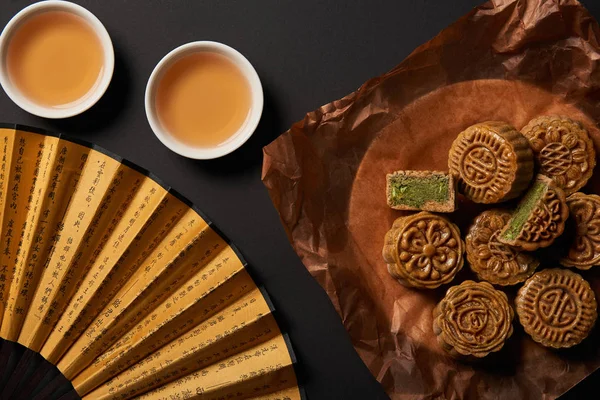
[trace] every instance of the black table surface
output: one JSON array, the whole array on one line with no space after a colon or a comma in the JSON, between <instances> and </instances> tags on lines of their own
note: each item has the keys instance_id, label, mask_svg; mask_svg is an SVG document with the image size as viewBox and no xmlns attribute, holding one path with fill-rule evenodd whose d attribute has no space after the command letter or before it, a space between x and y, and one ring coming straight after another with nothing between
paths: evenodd
<instances>
[{"instance_id":1,"label":"black table surface","mask_svg":"<svg viewBox=\"0 0 600 400\"><path fill-rule=\"evenodd\" d=\"M290 245L261 180L262 148L311 110L354 91L366 80L390 70L414 49L481 2L477 0L372 0L349 1L329 0L219 0L86 0L76 1L90 10L104 23L114 43L116 60L113 81L104 97L88 112L68 120L49 120L30 115L13 104L4 92L0 90L0 120L30 125L68 134L100 145L152 171L195 203L237 244L273 300L283 327L289 333L299 360L308 399L386 399L386 395L355 352L337 314L325 293L307 272ZM144 87L154 66L167 52L184 43L197 40L212 40L225 43L239 50L252 62L262 80L265 96L265 106L261 123L253 136L241 149L221 159L210 161L190 160L171 152L156 139L147 123L144 108ZM32 1L3 0L0 9L0 25L4 26L12 16ZM568 398L579 398L586 390L593 389L600 374L594 374L595 379L586 379ZM591 13L600 20L600 0L583 0Z\"/></svg>"}]
</instances>

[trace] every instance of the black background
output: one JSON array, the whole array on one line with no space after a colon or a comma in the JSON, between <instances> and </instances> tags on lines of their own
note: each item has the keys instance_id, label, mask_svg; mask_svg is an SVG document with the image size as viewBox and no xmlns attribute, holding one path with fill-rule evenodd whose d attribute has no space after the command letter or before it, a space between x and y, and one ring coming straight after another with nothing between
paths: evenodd
<instances>
[{"instance_id":1,"label":"black background","mask_svg":"<svg viewBox=\"0 0 600 400\"><path fill-rule=\"evenodd\" d=\"M100 145L148 169L185 195L201 209L237 244L272 297L283 328L289 332L300 363L308 399L386 399L385 394L354 351L338 316L325 293L309 275L289 244L261 179L262 147L273 140L307 112L356 90L364 81L387 71L400 62L414 49L481 2L476 0L364 0L351 2L336 0L307 1L291 0L89 0L76 1L90 10L103 22L112 38L115 49L116 62L113 80L105 96L88 112L68 120L47 120L27 114L11 102L4 92L0 90L0 120L36 126L71 135ZM144 91L147 80L156 63L168 52L181 44L197 40L216 40L236 48L252 62L262 80L265 96L265 107L261 123L253 136L241 149L222 159L211 161L190 160L171 152L155 138L146 120L144 109ZM4 26L12 16L32 1L0 0L0 26ZM594 378L586 380L569 398L580 398L600 375L595 373ZM600 0L583 0L595 18L600 18Z\"/></svg>"}]
</instances>

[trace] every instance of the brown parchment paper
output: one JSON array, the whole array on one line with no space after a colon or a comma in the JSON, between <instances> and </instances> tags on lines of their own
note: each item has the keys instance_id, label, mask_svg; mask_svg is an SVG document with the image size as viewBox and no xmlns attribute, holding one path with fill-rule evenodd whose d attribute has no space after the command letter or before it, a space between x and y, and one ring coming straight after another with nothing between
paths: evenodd
<instances>
[{"instance_id":1,"label":"brown parchment paper","mask_svg":"<svg viewBox=\"0 0 600 400\"><path fill-rule=\"evenodd\" d=\"M384 234L401 212L387 208L385 200L385 173L399 169L447 170L447 153L455 136L471 124L487 120L506 120L520 128L530 119L541 114L564 114L583 121L591 133L596 147L600 150L600 113L599 26L579 2L572 0L493 0L478 7L420 47L390 72L367 82L354 93L315 110L264 149L263 179L290 239L301 260L329 295L362 359L393 399L536 398L556 398L600 366L599 328L586 341L572 350L561 352L548 351L527 337L515 319L515 333L502 352L474 365L455 361L445 355L435 342L431 324L431 309L442 298L447 286L434 291L420 291L403 288L388 275L381 256ZM459 211L450 216L464 230L482 208L462 201ZM600 272L593 270L582 272L600 296ZM600 174L595 175L585 191L600 193ZM455 284L470 276L468 267L455 279ZM514 298L516 288L508 288L509 297ZM544 266L557 265L550 259Z\"/></svg>"}]
</instances>

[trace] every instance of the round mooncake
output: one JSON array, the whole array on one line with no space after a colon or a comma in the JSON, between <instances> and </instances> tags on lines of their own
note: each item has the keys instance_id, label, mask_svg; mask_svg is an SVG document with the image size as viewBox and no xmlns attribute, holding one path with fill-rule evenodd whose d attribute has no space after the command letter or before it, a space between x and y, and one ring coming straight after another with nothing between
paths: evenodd
<instances>
[{"instance_id":1,"label":"round mooncake","mask_svg":"<svg viewBox=\"0 0 600 400\"><path fill-rule=\"evenodd\" d=\"M589 195L577 192L567 198L567 204L569 208L570 218L570 222L573 228L566 243L569 248L565 256L561 258L560 263L565 266L570 267L574 267L584 270L588 269L595 265L600 265L600 196L596 195Z\"/></svg>"},{"instance_id":2,"label":"round mooncake","mask_svg":"<svg viewBox=\"0 0 600 400\"><path fill-rule=\"evenodd\" d=\"M568 270L558 269L548 269L536 273L529 279L519 291L516 300L516 309L519 319L525 330L535 341L545 346L555 348L569 348L579 343L586 338L593 327L597 317L597 304L594 293L589 284L580 275Z\"/></svg>"},{"instance_id":3,"label":"round mooncake","mask_svg":"<svg viewBox=\"0 0 600 400\"><path fill-rule=\"evenodd\" d=\"M441 347L453 357L469 356L479 358L486 357L489 353L498 351L503 347L505 342L512 334L513 330L512 321L514 317L514 313L508 302L506 294L498 290L494 289L492 285L486 282L476 282L468 280L459 285L451 287L438 305L433 310L433 330Z\"/></svg>"},{"instance_id":4,"label":"round mooncake","mask_svg":"<svg viewBox=\"0 0 600 400\"><path fill-rule=\"evenodd\" d=\"M593 169L596 163L594 146L587 131L580 122L561 116L541 116L532 120L521 130L523 134L529 141L541 173L553 179L559 187L563 189L568 196L584 186L592 175Z\"/></svg>"},{"instance_id":5,"label":"round mooncake","mask_svg":"<svg viewBox=\"0 0 600 400\"><path fill-rule=\"evenodd\" d=\"M533 176L534 165L533 154L525 137L513 127L505 122L491 121L471 126L459 134L451 146L448 163L450 172L457 180L459 191L474 202L488 204L501 202L515 198L527 188Z\"/></svg>"},{"instance_id":6,"label":"round mooncake","mask_svg":"<svg viewBox=\"0 0 600 400\"><path fill-rule=\"evenodd\" d=\"M533 274L541 262L532 254L501 243L498 239L498 235L511 218L511 212L504 210L494 209L485 211L479 215L471 226L465 240L467 260L472 270L481 280L485 280L498 285L513 285L523 281Z\"/></svg>"},{"instance_id":7,"label":"round mooncake","mask_svg":"<svg viewBox=\"0 0 600 400\"><path fill-rule=\"evenodd\" d=\"M457 226L444 217L427 212L422 212L410 216L398 218L386 235L383 251L383 257L387 264L389 273L402 284L409 287L433 289L451 281L462 267L464 262L463 254L464 250L464 243L460 236L460 232Z\"/></svg>"}]
</instances>

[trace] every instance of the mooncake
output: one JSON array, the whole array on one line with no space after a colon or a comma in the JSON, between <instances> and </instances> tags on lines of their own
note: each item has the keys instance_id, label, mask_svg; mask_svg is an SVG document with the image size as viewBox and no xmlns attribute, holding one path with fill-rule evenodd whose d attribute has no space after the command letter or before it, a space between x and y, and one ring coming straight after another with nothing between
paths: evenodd
<instances>
[{"instance_id":1,"label":"mooncake","mask_svg":"<svg viewBox=\"0 0 600 400\"><path fill-rule=\"evenodd\" d=\"M469 229L465 242L467 260L472 271L481 279L497 285L512 285L523 281L533 274L541 262L532 254L509 246L499 241L498 236L511 217L511 212L504 210L494 209L485 211L479 215Z\"/></svg>"},{"instance_id":2,"label":"mooncake","mask_svg":"<svg viewBox=\"0 0 600 400\"><path fill-rule=\"evenodd\" d=\"M569 217L568 225L570 225L569 235L564 242L566 245L566 254L560 259L560 263L564 266L573 267L584 270L588 269L595 265L600 265L600 196L596 195L590 195L577 192L567 198L567 205L569 209Z\"/></svg>"},{"instance_id":3,"label":"mooncake","mask_svg":"<svg viewBox=\"0 0 600 400\"><path fill-rule=\"evenodd\" d=\"M401 210L421 210L437 212L452 212L456 210L456 198L454 177L448 173L432 171L397 171L387 175L386 186L387 203L391 208Z\"/></svg>"},{"instance_id":4,"label":"mooncake","mask_svg":"<svg viewBox=\"0 0 600 400\"><path fill-rule=\"evenodd\" d=\"M482 358L493 352L499 351L513 332L512 321L514 317L514 313L508 302L506 294L493 288L490 283L467 280L459 285L452 287L447 291L446 295L434 309L433 314L433 331L440 346L452 356L457 358L466 357Z\"/></svg>"},{"instance_id":5,"label":"mooncake","mask_svg":"<svg viewBox=\"0 0 600 400\"><path fill-rule=\"evenodd\" d=\"M516 298L516 310L521 324L533 340L545 346L555 348L569 348L579 343L586 338L593 327L597 317L597 304L594 293L588 282L579 275L569 270L559 269L548 269L536 273L526 281L524 285L519 291Z\"/></svg>"},{"instance_id":6,"label":"mooncake","mask_svg":"<svg viewBox=\"0 0 600 400\"><path fill-rule=\"evenodd\" d=\"M553 179L560 188L564 190L567 196L577 191L584 186L592 175L593 169L596 163L594 146L587 131L580 122L561 116L541 116L530 121L522 130L523 135L528 139L541 173Z\"/></svg>"},{"instance_id":7,"label":"mooncake","mask_svg":"<svg viewBox=\"0 0 600 400\"><path fill-rule=\"evenodd\" d=\"M533 176L534 165L532 152L526 138L513 127L505 122L495 121L490 121L471 126L459 134L452 144L449 154L449 171L457 180L458 190L468 198L475 202L488 204L501 202L512 199L520 195L528 186Z\"/></svg>"},{"instance_id":8,"label":"mooncake","mask_svg":"<svg viewBox=\"0 0 600 400\"><path fill-rule=\"evenodd\" d=\"M538 175L534 183L519 203L516 209L512 214L510 219L498 237L500 242L527 251L531 251L551 245L555 239L563 233L566 220L569 214L564 191L558 187L554 181L542 175Z\"/></svg>"},{"instance_id":9,"label":"mooncake","mask_svg":"<svg viewBox=\"0 0 600 400\"><path fill-rule=\"evenodd\" d=\"M387 264L389 273L402 284L409 287L433 289L451 281L464 264L464 244L457 226L444 217L423 211L417 214L396 219L392 227L386 234L383 252L383 257Z\"/></svg>"}]
</instances>

